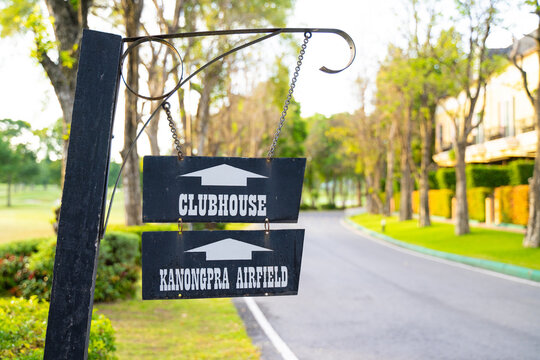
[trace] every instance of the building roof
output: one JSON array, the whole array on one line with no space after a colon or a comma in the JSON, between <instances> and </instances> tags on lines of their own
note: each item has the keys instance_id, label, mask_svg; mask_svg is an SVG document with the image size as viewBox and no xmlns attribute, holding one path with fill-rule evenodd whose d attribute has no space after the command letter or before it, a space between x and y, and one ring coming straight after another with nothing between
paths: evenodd
<instances>
[{"instance_id":1,"label":"building roof","mask_svg":"<svg viewBox=\"0 0 540 360\"><path fill-rule=\"evenodd\" d=\"M508 56L512 56L517 53L519 55L525 55L529 53L536 48L536 35L537 31L536 30L515 41L513 44L506 48Z\"/></svg>"}]
</instances>

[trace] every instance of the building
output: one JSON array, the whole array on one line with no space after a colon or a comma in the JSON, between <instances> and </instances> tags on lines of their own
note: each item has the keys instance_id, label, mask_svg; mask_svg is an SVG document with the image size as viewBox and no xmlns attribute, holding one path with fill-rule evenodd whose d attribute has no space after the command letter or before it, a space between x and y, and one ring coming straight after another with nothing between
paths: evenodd
<instances>
[{"instance_id":1,"label":"building","mask_svg":"<svg viewBox=\"0 0 540 360\"><path fill-rule=\"evenodd\" d=\"M484 121L470 134L465 159L466 163L499 163L518 158L534 158L537 145L537 137L535 129L535 116L534 109L525 92L521 74L510 60L503 71L489 79L486 88ZM448 98L438 107L436 115L435 144L435 150L434 161L440 166L446 167L455 165L454 157L451 150L454 133L454 125L448 113L459 111L465 102L465 96L462 94L456 98ZM532 92L536 89L539 77L539 67L535 40L530 37L524 37L514 46L502 49L492 50L497 53L506 55L510 58L512 51L517 51L522 57L522 65L528 76L529 86ZM484 97L481 93L476 109L476 119L480 119L480 113L483 107Z\"/></svg>"}]
</instances>

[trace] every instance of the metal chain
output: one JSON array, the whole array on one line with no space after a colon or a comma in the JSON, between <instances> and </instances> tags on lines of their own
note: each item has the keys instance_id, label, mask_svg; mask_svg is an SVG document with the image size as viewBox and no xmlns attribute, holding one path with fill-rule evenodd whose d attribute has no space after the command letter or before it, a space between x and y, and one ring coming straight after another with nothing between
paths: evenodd
<instances>
[{"instance_id":1,"label":"metal chain","mask_svg":"<svg viewBox=\"0 0 540 360\"><path fill-rule=\"evenodd\" d=\"M184 155L182 151L179 139L178 139L176 127L172 118L170 108L170 103L168 102L163 102L162 107L166 113L168 122L169 122L169 125L174 143L175 148L177 152L178 158L179 160L183 160Z\"/></svg>"},{"instance_id":2,"label":"metal chain","mask_svg":"<svg viewBox=\"0 0 540 360\"><path fill-rule=\"evenodd\" d=\"M303 43L300 50L297 62L297 66L295 68L286 100L283 107L283 110L280 117L280 121L278 126L274 135L273 141L269 151L268 150L267 159L269 160L273 157L281 131L285 121L286 116L291 100L295 86L299 73L306 47L312 35L312 32L304 32L304 38Z\"/></svg>"}]
</instances>

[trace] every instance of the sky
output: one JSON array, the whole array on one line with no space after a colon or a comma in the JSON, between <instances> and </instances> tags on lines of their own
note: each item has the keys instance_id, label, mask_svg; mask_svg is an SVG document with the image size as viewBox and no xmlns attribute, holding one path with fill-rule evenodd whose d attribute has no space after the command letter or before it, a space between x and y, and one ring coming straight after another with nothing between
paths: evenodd
<instances>
[{"instance_id":1,"label":"sky","mask_svg":"<svg viewBox=\"0 0 540 360\"><path fill-rule=\"evenodd\" d=\"M402 0L297 0L295 8L288 21L288 27L316 27L337 28L345 31L353 38L357 49L356 59L349 68L339 74L327 74L318 70L322 65L332 68L342 68L349 60L349 49L345 40L336 35L315 33L309 41L294 96L301 105L302 116L308 116L318 113L329 115L342 112L352 112L359 107L358 96L353 81L359 76L374 79L378 63L383 59L389 43L406 44L405 34L407 14ZM37 129L49 126L62 114L52 86L39 65L29 57L32 38L28 35L0 39L0 117L24 120L29 122ZM489 41L490 47L503 47L510 45L513 34L518 37L535 29L538 21L524 9L509 5L504 10L504 22L496 27ZM113 158L119 160L119 151L122 147L123 109L121 96L119 102L114 131ZM449 0L441 1L443 22L451 24ZM286 61L292 71L298 54L296 50L290 48ZM142 155L149 153L147 139L142 135L138 152ZM95 30L112 31L107 23L95 22L90 24ZM170 141L167 128L162 122L160 136L166 141ZM195 110L197 97L190 96L191 108ZM294 38L300 46L304 36L297 34ZM263 51L273 52L276 47L269 44ZM509 0L511 4L517 0Z\"/></svg>"}]
</instances>

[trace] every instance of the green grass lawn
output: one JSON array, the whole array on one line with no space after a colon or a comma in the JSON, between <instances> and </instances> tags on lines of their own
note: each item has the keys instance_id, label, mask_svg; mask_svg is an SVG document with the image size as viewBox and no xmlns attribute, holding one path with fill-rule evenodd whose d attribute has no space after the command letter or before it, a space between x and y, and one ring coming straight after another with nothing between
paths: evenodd
<instances>
[{"instance_id":1,"label":"green grass lawn","mask_svg":"<svg viewBox=\"0 0 540 360\"><path fill-rule=\"evenodd\" d=\"M11 241L32 238L50 237L54 235L52 224L54 220L54 210L60 203L61 195L61 191L59 187L50 185L45 189L41 186L20 188L12 193L12 207L6 207L7 197L6 191L8 186L4 184L0 184L0 244ZM122 190L120 189L115 196L114 202L109 223L114 224L122 224L124 221L123 198ZM108 194L110 198L112 189L110 189Z\"/></svg>"},{"instance_id":2,"label":"green grass lawn","mask_svg":"<svg viewBox=\"0 0 540 360\"><path fill-rule=\"evenodd\" d=\"M385 234L398 240L436 250L483 259L491 260L540 270L540 249L522 248L523 235L504 231L472 227L470 234L459 236L454 235L454 225L444 223L434 223L431 227L419 228L417 220L399 221L397 217L387 217L386 222L386 229ZM352 220L369 229L381 232L380 220L384 217L380 215L362 214L352 217Z\"/></svg>"},{"instance_id":3,"label":"green grass lawn","mask_svg":"<svg viewBox=\"0 0 540 360\"><path fill-rule=\"evenodd\" d=\"M116 354L120 360L127 359L164 359L259 359L259 351L251 342L233 304L230 299L205 299L203 300L154 300L148 301L132 300L106 304L95 304L99 312L105 314L111 321L115 330L117 349Z\"/></svg>"},{"instance_id":4,"label":"green grass lawn","mask_svg":"<svg viewBox=\"0 0 540 360\"><path fill-rule=\"evenodd\" d=\"M36 186L32 189L28 187L24 190L20 189L12 194L12 206L7 208L6 201L7 197L6 192L7 186L4 184L0 184L0 229L0 243L4 243L9 241L29 238L46 237L54 235L52 224L54 216L53 209L59 204L60 194L60 189L56 186L48 186L46 190L41 186Z\"/></svg>"}]
</instances>

